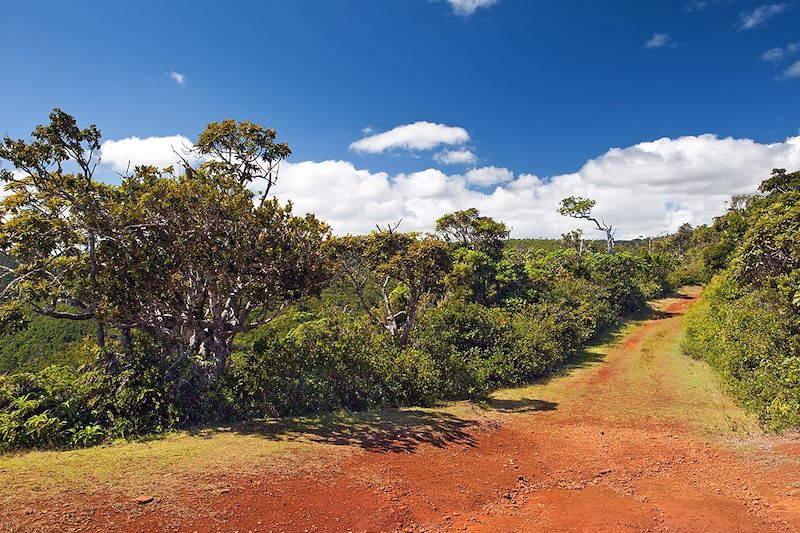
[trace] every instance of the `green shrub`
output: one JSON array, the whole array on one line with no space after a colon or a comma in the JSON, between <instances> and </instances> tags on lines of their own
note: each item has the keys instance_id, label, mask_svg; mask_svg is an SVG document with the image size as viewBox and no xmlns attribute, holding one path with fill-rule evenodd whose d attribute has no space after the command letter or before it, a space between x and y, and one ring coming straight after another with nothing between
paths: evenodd
<instances>
[{"instance_id":1,"label":"green shrub","mask_svg":"<svg viewBox=\"0 0 800 533\"><path fill-rule=\"evenodd\" d=\"M349 409L359 410L388 405L428 404L438 397L438 374L432 360L424 353L411 349L401 349L388 337L365 321L324 318L301 324L282 337L268 331L254 342L252 349L235 355L225 381L225 390L230 408L241 418Z\"/></svg>"},{"instance_id":2,"label":"green shrub","mask_svg":"<svg viewBox=\"0 0 800 533\"><path fill-rule=\"evenodd\" d=\"M108 423L107 412L109 406L106 400L111 397L108 381L95 371L80 372L67 367L51 366L37 373L25 373L8 376L0 376L0 450L28 447L58 447L94 444L100 440L96 429L89 429L100 425L99 420Z\"/></svg>"},{"instance_id":3,"label":"green shrub","mask_svg":"<svg viewBox=\"0 0 800 533\"><path fill-rule=\"evenodd\" d=\"M687 334L683 346L688 354L705 360L719 372L733 393L747 409L757 414L764 425L777 431L800 425L800 337L792 324L792 313L783 307L778 293L773 290L747 291L726 274L717 277L703 294L701 301L690 310L687 316Z\"/></svg>"}]
</instances>

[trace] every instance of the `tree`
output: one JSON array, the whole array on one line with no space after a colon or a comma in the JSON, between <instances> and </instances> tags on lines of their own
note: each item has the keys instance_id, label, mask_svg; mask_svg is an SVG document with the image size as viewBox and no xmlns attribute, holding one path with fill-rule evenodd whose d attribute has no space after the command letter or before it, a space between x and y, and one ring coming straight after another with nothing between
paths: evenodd
<instances>
[{"instance_id":1,"label":"tree","mask_svg":"<svg viewBox=\"0 0 800 533\"><path fill-rule=\"evenodd\" d=\"M572 231L562 234L562 245L568 248L575 249L579 255L582 255L584 251L584 245L583 232L580 228Z\"/></svg>"},{"instance_id":2,"label":"tree","mask_svg":"<svg viewBox=\"0 0 800 533\"><path fill-rule=\"evenodd\" d=\"M314 294L327 276L325 250L330 230L313 216L297 217L275 199L259 195L258 201L248 188L257 178L275 184L274 164L288 153L288 146L274 143L275 132L252 124L229 121L210 124L198 143L199 154L214 156L196 169L186 162L176 177L173 168L138 167L117 186L104 185L93 178L100 135L95 127L79 130L73 118L57 110L51 117L51 126L37 128L32 142L6 140L0 154L24 174L3 173L11 193L1 204L0 250L13 258L16 266L4 268L10 280L2 294L9 310L0 315L19 322L14 306L24 304L37 313L69 319L91 319L115 327L122 350L131 351L131 331L140 331L199 361L212 381L223 372L236 335L269 322L286 304ZM81 170L76 174L64 173L61 165L69 160Z\"/></svg>"},{"instance_id":3,"label":"tree","mask_svg":"<svg viewBox=\"0 0 800 533\"><path fill-rule=\"evenodd\" d=\"M768 195L778 194L800 190L800 171L796 171L788 174L785 169L773 169L771 177L765 180L760 184L759 191Z\"/></svg>"},{"instance_id":4,"label":"tree","mask_svg":"<svg viewBox=\"0 0 800 533\"><path fill-rule=\"evenodd\" d=\"M607 244L607 250L609 254L615 254L615 244L614 237L615 231L611 224L606 224L604 220L599 220L591 215L591 210L595 207L596 201L580 197L571 196L563 199L560 204L558 211L561 215L573 218L588 220L595 223L597 230L605 232Z\"/></svg>"},{"instance_id":5,"label":"tree","mask_svg":"<svg viewBox=\"0 0 800 533\"><path fill-rule=\"evenodd\" d=\"M234 177L244 186L263 184L264 188L259 195L259 205L263 206L267 200L270 191L277 181L280 162L292 154L288 143L276 143L277 130L266 128L248 121L225 120L220 122L210 123L200 135L194 150L199 157L209 156L212 158L203 165L206 171L215 175Z\"/></svg>"},{"instance_id":6,"label":"tree","mask_svg":"<svg viewBox=\"0 0 800 533\"><path fill-rule=\"evenodd\" d=\"M503 257L510 231L506 225L486 216L481 216L477 209L471 208L444 215L438 219L436 225L437 232L453 249L454 266L451 272L447 275L446 282L450 296L488 305L497 304L505 294L513 291L517 283L520 272L515 272L512 264Z\"/></svg>"},{"instance_id":7,"label":"tree","mask_svg":"<svg viewBox=\"0 0 800 533\"><path fill-rule=\"evenodd\" d=\"M458 247L462 247L485 253L494 261L501 260L505 243L509 236L510 231L506 225L489 217L481 216L476 207L444 215L436 221L436 230L446 242Z\"/></svg>"},{"instance_id":8,"label":"tree","mask_svg":"<svg viewBox=\"0 0 800 533\"><path fill-rule=\"evenodd\" d=\"M93 176L99 162L100 133L95 125L80 129L74 118L59 109L54 109L50 116L50 124L36 127L30 141L5 137L0 144L0 160L8 161L18 172L2 170L0 176L9 194L0 204L0 251L14 259L12 265L2 265L3 288L0 298L3 304L20 310L19 303L23 301L36 313L62 319L97 321L97 343L102 346L105 342L105 330L102 312L104 297L98 287L98 277L106 266L98 257L97 249L106 216L111 187L97 182Z\"/></svg>"},{"instance_id":9,"label":"tree","mask_svg":"<svg viewBox=\"0 0 800 533\"><path fill-rule=\"evenodd\" d=\"M447 245L438 239L426 238L416 233L403 233L391 226L364 236L350 236L337 239L335 246L344 276L351 284L363 309L374 323L383 328L403 347L407 344L410 332L415 324L420 308L441 293L443 278L452 268L452 259Z\"/></svg>"},{"instance_id":10,"label":"tree","mask_svg":"<svg viewBox=\"0 0 800 533\"><path fill-rule=\"evenodd\" d=\"M175 340L191 354L197 354L208 367L210 376L215 379L220 375L232 350L234 337L269 322L289 303L316 293L327 276L324 251L328 234L328 227L313 216L297 217L291 214L291 205L284 207L274 198L255 206L252 193L232 178L210 174L203 170L185 173L177 178L162 175L151 167L142 167L120 187L121 201L114 213L115 239L107 244L105 251L115 266L115 277L103 280L110 294L118 294L111 318L125 332L136 328L164 342Z\"/></svg>"}]
</instances>

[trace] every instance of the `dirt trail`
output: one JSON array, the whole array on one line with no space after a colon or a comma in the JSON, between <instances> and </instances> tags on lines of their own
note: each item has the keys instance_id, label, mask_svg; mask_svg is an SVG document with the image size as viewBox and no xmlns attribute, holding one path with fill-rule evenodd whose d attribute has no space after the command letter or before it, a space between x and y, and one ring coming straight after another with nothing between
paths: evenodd
<instances>
[{"instance_id":1,"label":"dirt trail","mask_svg":"<svg viewBox=\"0 0 800 533\"><path fill-rule=\"evenodd\" d=\"M589 352L564 375L540 385L499 392L484 406L463 403L446 410L414 410L376 415L362 427L336 423L297 430L318 447L292 452L292 465L303 465L303 454L313 455L313 467L279 468L273 463L231 469L214 476L177 477L153 502L139 506L123 495L104 492L62 493L50 512L43 512L42 503L16 503L4 524L11 529L189 531L800 531L800 438L766 436L722 394L716 378L704 364L684 358L679 348L684 312L698 292L692 290L683 297L660 301L656 318L631 325L606 346Z\"/></svg>"}]
</instances>

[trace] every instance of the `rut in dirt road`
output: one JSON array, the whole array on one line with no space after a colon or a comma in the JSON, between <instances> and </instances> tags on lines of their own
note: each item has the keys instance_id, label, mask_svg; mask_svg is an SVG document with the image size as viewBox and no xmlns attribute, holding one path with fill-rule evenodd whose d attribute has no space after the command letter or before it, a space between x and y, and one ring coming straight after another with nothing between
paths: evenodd
<instances>
[{"instance_id":1,"label":"rut in dirt road","mask_svg":"<svg viewBox=\"0 0 800 533\"><path fill-rule=\"evenodd\" d=\"M145 506L137 506L117 495L104 493L71 502L77 511L86 511L75 524L92 530L273 531L791 531L800 530L800 439L767 436L722 393L718 380L705 364L685 358L680 349L684 313L699 291L691 289L681 297L658 301L654 318L630 325L609 344L591 350L564 375L531 387L499 391L484 406L462 403L440 410L411 409L396 414L365 414L365 427L332 424L296 430L321 447L297 453L321 453L323 459L316 469L293 471L272 466L233 468L221 475L176 481L171 491ZM48 529L48 520L33 522L27 522ZM333 448L347 453L329 453Z\"/></svg>"}]
</instances>

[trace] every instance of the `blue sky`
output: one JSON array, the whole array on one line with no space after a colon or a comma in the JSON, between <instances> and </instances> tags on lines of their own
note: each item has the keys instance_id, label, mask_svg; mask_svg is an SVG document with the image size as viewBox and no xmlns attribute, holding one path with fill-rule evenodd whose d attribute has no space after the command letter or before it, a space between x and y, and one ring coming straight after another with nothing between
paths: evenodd
<instances>
[{"instance_id":1,"label":"blue sky","mask_svg":"<svg viewBox=\"0 0 800 533\"><path fill-rule=\"evenodd\" d=\"M436 169L448 179L485 167L509 170L511 177L463 181L466 189L483 196L460 198L437 188L439 210L475 199L486 210L506 210L491 203L498 185L507 192L527 175L535 175L543 185L558 176L574 174L596 159L605 165L609 149L632 147L644 142L708 134L766 146L799 136L800 109L800 2L731 0L642 0L549 2L528 0L296 0L255 2L17 2L5 7L0 38L0 56L5 74L0 89L0 132L23 137L56 106L100 126L107 140L182 135L192 140L208 121L226 118L246 119L275 127L294 150L293 163L345 161L358 171L387 175L386 203L395 200L404 205L386 215L411 213L410 197L397 192L397 178ZM354 150L350 145L364 136L363 129L376 134L421 121L465 130L468 140L419 149L391 146L378 153ZM668 229L679 221L673 213L695 209L685 220L701 223L700 207L692 208L684 197L654 199L664 207L661 219L635 221L633 232ZM775 161L794 163L794 143L777 159L742 162L754 174ZM460 165L443 165L432 156L448 151L469 152L474 156ZM729 192L752 187L758 175L733 179ZM716 203L726 192L717 179L706 192ZM288 188L284 193L302 205L307 190ZM555 217L541 233L552 234L563 229ZM596 177L587 190L595 193L604 180ZM358 231L362 226L342 224L341 231ZM712 145L717 157L728 157L721 146ZM524 225L526 234L537 231L536 225ZM625 206L608 206L609 215Z\"/></svg>"}]
</instances>

